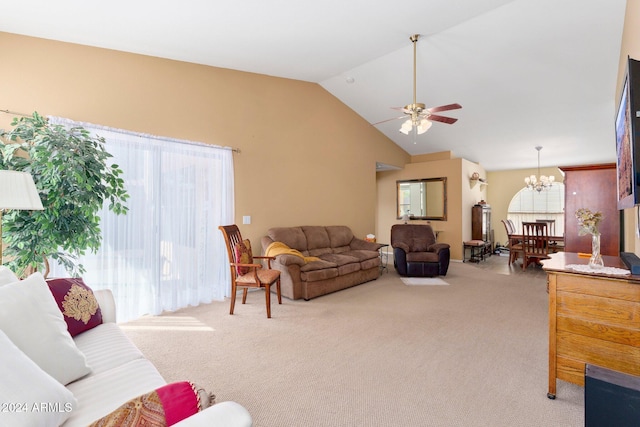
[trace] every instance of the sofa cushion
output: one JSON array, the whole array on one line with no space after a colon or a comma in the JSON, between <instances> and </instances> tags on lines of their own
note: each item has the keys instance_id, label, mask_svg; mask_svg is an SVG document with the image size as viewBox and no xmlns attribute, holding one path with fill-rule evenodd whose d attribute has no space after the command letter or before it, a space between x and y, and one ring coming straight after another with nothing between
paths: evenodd
<instances>
[{"instance_id":1,"label":"sofa cushion","mask_svg":"<svg viewBox=\"0 0 640 427\"><path fill-rule=\"evenodd\" d=\"M422 252L427 251L427 249L430 243L429 242L426 238L422 237L414 237L411 239L410 250L412 252Z\"/></svg>"},{"instance_id":2,"label":"sofa cushion","mask_svg":"<svg viewBox=\"0 0 640 427\"><path fill-rule=\"evenodd\" d=\"M152 363L146 359L137 359L106 371L86 377L67 385L67 388L71 391L78 401L77 409L73 411L69 419L64 423L62 427L85 427L89 424L110 413L129 400L167 384Z\"/></svg>"},{"instance_id":3,"label":"sofa cushion","mask_svg":"<svg viewBox=\"0 0 640 427\"><path fill-rule=\"evenodd\" d=\"M341 254L336 254L330 253L319 256L322 260L334 263L339 266L341 266L352 263L359 263L359 259L355 257L347 255Z\"/></svg>"},{"instance_id":4,"label":"sofa cushion","mask_svg":"<svg viewBox=\"0 0 640 427\"><path fill-rule=\"evenodd\" d=\"M360 270L361 266L359 260L355 257L350 256L342 254L335 254L326 254L321 256L321 259L334 263L338 266L338 275L346 275Z\"/></svg>"},{"instance_id":5,"label":"sofa cushion","mask_svg":"<svg viewBox=\"0 0 640 427\"><path fill-rule=\"evenodd\" d=\"M45 372L13 343L4 332L0 331L0 379L0 402L2 406L0 410L0 424L4 426L58 426L68 419L77 404L76 400L71 392L56 380Z\"/></svg>"},{"instance_id":6,"label":"sofa cushion","mask_svg":"<svg viewBox=\"0 0 640 427\"><path fill-rule=\"evenodd\" d=\"M353 232L349 227L345 226L327 226L326 229L328 235L330 239L330 246L333 248L338 248L348 246L353 239Z\"/></svg>"},{"instance_id":7,"label":"sofa cushion","mask_svg":"<svg viewBox=\"0 0 640 427\"><path fill-rule=\"evenodd\" d=\"M425 262L438 263L439 257L437 253L433 252L409 252L406 256L406 262Z\"/></svg>"},{"instance_id":8,"label":"sofa cushion","mask_svg":"<svg viewBox=\"0 0 640 427\"><path fill-rule=\"evenodd\" d=\"M320 256L327 253L331 253L331 242L325 226L303 226L302 229L306 237L307 243L307 249L310 256Z\"/></svg>"},{"instance_id":9,"label":"sofa cushion","mask_svg":"<svg viewBox=\"0 0 640 427\"><path fill-rule=\"evenodd\" d=\"M264 256L269 257L276 257L281 263L286 264L296 263L289 260L283 262L282 259L288 256L294 256L299 258L298 264L302 265L308 262L319 260L317 257L306 256L302 254L299 250L291 248L286 245L282 242L271 242L264 250Z\"/></svg>"},{"instance_id":10,"label":"sofa cushion","mask_svg":"<svg viewBox=\"0 0 640 427\"><path fill-rule=\"evenodd\" d=\"M85 284L81 278L60 278L47 280L47 284L60 310L67 325L68 330L72 337L92 328L102 323L102 316L100 308L96 299L91 289Z\"/></svg>"},{"instance_id":11,"label":"sofa cushion","mask_svg":"<svg viewBox=\"0 0 640 427\"><path fill-rule=\"evenodd\" d=\"M349 263L338 267L338 276L345 275L359 271L361 268L361 264L358 262L354 263Z\"/></svg>"},{"instance_id":12,"label":"sofa cushion","mask_svg":"<svg viewBox=\"0 0 640 427\"><path fill-rule=\"evenodd\" d=\"M375 258L374 258L361 261L360 266L361 266L361 270L367 270L371 268L378 267L382 264L379 257Z\"/></svg>"},{"instance_id":13,"label":"sofa cushion","mask_svg":"<svg viewBox=\"0 0 640 427\"><path fill-rule=\"evenodd\" d=\"M0 327L13 342L21 350L46 372L60 382L66 384L91 372L83 354L79 351L67 329L63 316L43 277L40 273L34 273L24 280L0 286Z\"/></svg>"},{"instance_id":14,"label":"sofa cushion","mask_svg":"<svg viewBox=\"0 0 640 427\"><path fill-rule=\"evenodd\" d=\"M325 269L309 271L307 272L301 272L301 281L311 282L325 280L334 278L338 276L338 268L325 268Z\"/></svg>"},{"instance_id":15,"label":"sofa cushion","mask_svg":"<svg viewBox=\"0 0 640 427\"><path fill-rule=\"evenodd\" d=\"M310 271L319 270L330 268L336 268L337 264L336 263L325 260L320 259L317 261L309 262L304 265L300 268L302 272L306 272Z\"/></svg>"},{"instance_id":16,"label":"sofa cushion","mask_svg":"<svg viewBox=\"0 0 640 427\"><path fill-rule=\"evenodd\" d=\"M348 246L344 246L336 247L332 248L332 252L338 254L347 252L351 251L352 248L351 247L347 245Z\"/></svg>"},{"instance_id":17,"label":"sofa cushion","mask_svg":"<svg viewBox=\"0 0 640 427\"><path fill-rule=\"evenodd\" d=\"M376 251L360 250L350 250L350 251L342 253L342 255L350 256L362 261L370 259L379 258L380 254Z\"/></svg>"},{"instance_id":18,"label":"sofa cushion","mask_svg":"<svg viewBox=\"0 0 640 427\"><path fill-rule=\"evenodd\" d=\"M323 248L313 249L308 251L310 256L319 257L320 257L325 254L329 254L332 253L332 249L328 247Z\"/></svg>"},{"instance_id":19,"label":"sofa cushion","mask_svg":"<svg viewBox=\"0 0 640 427\"><path fill-rule=\"evenodd\" d=\"M303 252L304 255L308 255L307 250L307 239L301 227L276 227L268 230L268 236L274 241L278 241L283 243L289 247L297 250Z\"/></svg>"},{"instance_id":20,"label":"sofa cushion","mask_svg":"<svg viewBox=\"0 0 640 427\"><path fill-rule=\"evenodd\" d=\"M111 413L91 424L90 427L104 427L109 426L128 427L171 426L199 412L213 404L215 396L207 393L201 388L187 381L182 381L166 385L130 400Z\"/></svg>"},{"instance_id":21,"label":"sofa cushion","mask_svg":"<svg viewBox=\"0 0 640 427\"><path fill-rule=\"evenodd\" d=\"M105 323L78 335L73 339L79 350L85 355L88 366L90 367L93 375L103 372L134 360L145 358L141 352L131 341L117 324L113 323Z\"/></svg>"}]
</instances>

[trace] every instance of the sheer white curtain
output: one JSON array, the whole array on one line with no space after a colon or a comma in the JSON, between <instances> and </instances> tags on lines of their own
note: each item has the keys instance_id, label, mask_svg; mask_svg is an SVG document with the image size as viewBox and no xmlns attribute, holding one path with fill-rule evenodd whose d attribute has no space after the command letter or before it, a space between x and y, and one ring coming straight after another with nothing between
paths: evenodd
<instances>
[{"instance_id":1,"label":"sheer white curtain","mask_svg":"<svg viewBox=\"0 0 640 427\"><path fill-rule=\"evenodd\" d=\"M80 126L106 139L106 150L114 156L112 161L121 167L126 188L130 196L127 215L116 216L105 207L100 214L103 240L101 249L96 253L89 253L80 260L87 270L83 277L85 282L94 289L110 288L116 297L118 322L127 321L141 316L222 299L230 294L230 282L224 241L217 226L233 222L233 161L231 149L139 134L50 116L50 122L67 126ZM58 265L51 273L51 277L67 275Z\"/></svg>"}]
</instances>

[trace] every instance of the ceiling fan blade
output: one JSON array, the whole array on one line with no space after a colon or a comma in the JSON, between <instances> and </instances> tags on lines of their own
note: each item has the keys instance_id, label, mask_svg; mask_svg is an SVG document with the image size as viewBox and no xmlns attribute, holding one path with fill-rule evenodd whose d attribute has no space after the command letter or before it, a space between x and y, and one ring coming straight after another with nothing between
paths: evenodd
<instances>
[{"instance_id":1,"label":"ceiling fan blade","mask_svg":"<svg viewBox=\"0 0 640 427\"><path fill-rule=\"evenodd\" d=\"M434 113L443 111L447 111L462 108L462 106L456 103L452 103L454 104L442 105L444 106L433 107L426 110L429 112Z\"/></svg>"},{"instance_id":2,"label":"ceiling fan blade","mask_svg":"<svg viewBox=\"0 0 640 427\"><path fill-rule=\"evenodd\" d=\"M432 114L426 117L426 118L431 121L436 121L448 124L452 124L456 122L458 119L438 115L434 115Z\"/></svg>"},{"instance_id":3,"label":"ceiling fan blade","mask_svg":"<svg viewBox=\"0 0 640 427\"><path fill-rule=\"evenodd\" d=\"M374 125L374 126L380 124L391 121L405 118L408 116L399 116L401 117L397 117L389 119L388 119L374 123L371 124Z\"/></svg>"}]
</instances>

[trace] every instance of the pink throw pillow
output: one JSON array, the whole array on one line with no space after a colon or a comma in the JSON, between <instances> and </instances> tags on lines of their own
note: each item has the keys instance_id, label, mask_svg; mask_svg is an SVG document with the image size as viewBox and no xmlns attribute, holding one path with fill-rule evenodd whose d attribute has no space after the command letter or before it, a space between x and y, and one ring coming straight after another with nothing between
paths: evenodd
<instances>
[{"instance_id":1,"label":"pink throw pillow","mask_svg":"<svg viewBox=\"0 0 640 427\"><path fill-rule=\"evenodd\" d=\"M81 278L58 278L56 279L48 279L47 283L52 294L62 314L67 325L67 328L72 337L92 328L102 323L102 314L100 308L92 290L85 284Z\"/></svg>"},{"instance_id":2,"label":"pink throw pillow","mask_svg":"<svg viewBox=\"0 0 640 427\"><path fill-rule=\"evenodd\" d=\"M215 396L209 393L190 382L184 381L165 385L151 392L130 400L108 415L92 423L89 427L104 427L108 426L131 427L166 427L171 426L212 405L215 404Z\"/></svg>"},{"instance_id":3,"label":"pink throw pillow","mask_svg":"<svg viewBox=\"0 0 640 427\"><path fill-rule=\"evenodd\" d=\"M245 240L236 244L234 248L235 260L236 263L245 264L253 264L253 259L250 241L245 239ZM252 269L250 267L236 266L236 271L239 276L244 275Z\"/></svg>"}]
</instances>

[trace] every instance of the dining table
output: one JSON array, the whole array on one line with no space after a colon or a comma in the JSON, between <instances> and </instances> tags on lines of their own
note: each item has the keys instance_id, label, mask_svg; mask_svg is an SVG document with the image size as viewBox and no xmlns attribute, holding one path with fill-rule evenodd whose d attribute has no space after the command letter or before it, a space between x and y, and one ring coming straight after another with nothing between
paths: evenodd
<instances>
[{"instance_id":1,"label":"dining table","mask_svg":"<svg viewBox=\"0 0 640 427\"><path fill-rule=\"evenodd\" d=\"M555 250L555 252L562 251L564 250L564 236L546 236L546 238L549 243L549 247ZM509 236L512 241L523 241L523 234L514 234Z\"/></svg>"}]
</instances>

